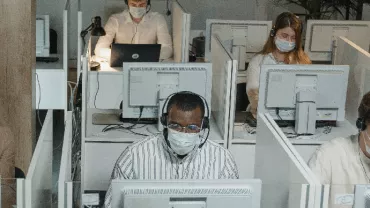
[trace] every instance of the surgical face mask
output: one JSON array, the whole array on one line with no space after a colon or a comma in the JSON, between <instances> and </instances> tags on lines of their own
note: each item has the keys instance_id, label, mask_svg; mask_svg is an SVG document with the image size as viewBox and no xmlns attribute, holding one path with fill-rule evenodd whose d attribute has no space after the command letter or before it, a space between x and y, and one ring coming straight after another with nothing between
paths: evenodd
<instances>
[{"instance_id":1,"label":"surgical face mask","mask_svg":"<svg viewBox=\"0 0 370 208\"><path fill-rule=\"evenodd\" d=\"M199 146L200 142L200 138L199 133L189 133L179 132L168 128L168 140L170 144L171 149L177 154L180 155L185 155L191 152L195 148Z\"/></svg>"},{"instance_id":2,"label":"surgical face mask","mask_svg":"<svg viewBox=\"0 0 370 208\"><path fill-rule=\"evenodd\" d=\"M279 38L275 38L275 44L279 51L284 52L289 52L293 50L295 48L296 44L293 42L287 41Z\"/></svg>"},{"instance_id":3,"label":"surgical face mask","mask_svg":"<svg viewBox=\"0 0 370 208\"><path fill-rule=\"evenodd\" d=\"M146 12L146 8L144 7L134 7L130 6L129 9L131 15L135 18L140 18L144 16Z\"/></svg>"}]
</instances>

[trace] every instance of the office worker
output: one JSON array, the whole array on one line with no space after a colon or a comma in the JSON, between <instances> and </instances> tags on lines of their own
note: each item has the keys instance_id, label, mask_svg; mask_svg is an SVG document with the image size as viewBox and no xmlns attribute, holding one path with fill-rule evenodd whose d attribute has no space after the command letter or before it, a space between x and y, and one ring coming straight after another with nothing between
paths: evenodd
<instances>
[{"instance_id":1,"label":"office worker","mask_svg":"<svg viewBox=\"0 0 370 208\"><path fill-rule=\"evenodd\" d=\"M352 194L354 193L354 184L366 184L370 183L370 91L367 94L363 96L361 103L358 109L358 118L356 125L359 130L358 134L350 136L347 138L336 138L327 143L322 145L315 153L309 161L309 165L322 184L331 184L331 203L337 197L341 195ZM341 206L332 204L331 207L353 207L351 206Z\"/></svg>"},{"instance_id":2,"label":"office worker","mask_svg":"<svg viewBox=\"0 0 370 208\"><path fill-rule=\"evenodd\" d=\"M133 44L161 44L161 48L160 59L167 59L171 57L173 49L172 46L172 39L169 33L167 24L164 16L156 12L150 12L150 0L124 0L128 6L128 11L127 9L120 13L112 15L108 20L104 28L106 32L106 36L101 36L98 41L95 48L95 55L105 58L110 55L110 46L112 43Z\"/></svg>"},{"instance_id":3,"label":"office worker","mask_svg":"<svg viewBox=\"0 0 370 208\"><path fill-rule=\"evenodd\" d=\"M206 132L209 132L209 113L206 101L198 95L190 92L180 92L169 96L166 101L163 110L167 109L166 113L162 113L161 122L164 126L163 134L151 136L128 147L120 156L115 164L111 178L114 179L156 179L160 180L171 179L238 179L238 174L237 167L230 152L218 144L208 139ZM106 195L105 206L107 208L111 207L111 185Z\"/></svg>"},{"instance_id":4,"label":"office worker","mask_svg":"<svg viewBox=\"0 0 370 208\"><path fill-rule=\"evenodd\" d=\"M246 91L250 103L247 109L256 119L259 90L259 81L261 65L266 64L310 64L311 62L309 58L302 49L302 42L301 38L302 32L302 24L298 17L296 17L293 13L287 12L283 12L277 18L274 27L270 30L270 35L264 46L262 51L252 58L247 69Z\"/></svg>"}]
</instances>

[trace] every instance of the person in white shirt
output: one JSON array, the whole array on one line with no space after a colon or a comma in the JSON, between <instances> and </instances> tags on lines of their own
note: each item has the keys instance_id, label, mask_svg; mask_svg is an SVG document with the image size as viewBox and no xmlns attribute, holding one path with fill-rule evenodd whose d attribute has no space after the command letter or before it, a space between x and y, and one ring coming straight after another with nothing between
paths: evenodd
<instances>
[{"instance_id":1,"label":"person in white shirt","mask_svg":"<svg viewBox=\"0 0 370 208\"><path fill-rule=\"evenodd\" d=\"M358 109L359 118L356 123L357 128L360 130L359 134L350 136L347 138L342 138L342 137L334 139L327 143L322 145L315 153L309 161L309 166L322 184L330 184L331 188L330 195L330 207L352 207L352 205L340 205L335 203L336 199L341 196L355 193L354 192L354 188L356 184L370 184L370 91L367 94L363 96L362 101Z\"/></svg>"},{"instance_id":2,"label":"person in white shirt","mask_svg":"<svg viewBox=\"0 0 370 208\"><path fill-rule=\"evenodd\" d=\"M95 48L95 55L105 58L109 58L110 54L110 47L112 43L131 44L161 44L161 48L160 59L167 59L172 57L173 48L172 43L172 39L169 33L167 24L164 16L156 12L150 12L150 0L125 0L126 3L129 9L117 14L113 14L108 20L104 27L106 34L105 36L101 36L98 41Z\"/></svg>"},{"instance_id":3,"label":"person in white shirt","mask_svg":"<svg viewBox=\"0 0 370 208\"><path fill-rule=\"evenodd\" d=\"M250 103L247 109L255 120L257 114L257 110L259 90L259 80L261 65L266 64L310 64L311 62L308 56L304 52L302 48L302 42L301 38L302 32L302 24L298 17L297 17L292 13L288 12L284 12L277 17L275 24L270 33L270 35L262 51L252 58L247 69L246 91Z\"/></svg>"},{"instance_id":4,"label":"person in white shirt","mask_svg":"<svg viewBox=\"0 0 370 208\"><path fill-rule=\"evenodd\" d=\"M130 146L120 155L114 167L112 174L111 179L139 179L144 180L149 179L153 180L178 179L235 179L239 178L237 167L233 158L230 152L218 144L208 139L209 127L209 122L208 118L209 114L205 115L205 104L208 112L208 106L204 99L198 95L190 92L179 92L167 98L168 103L166 108L168 113L163 114L161 121L165 128L163 134L149 137ZM105 208L110 208L112 198L110 185L105 198Z\"/></svg>"}]
</instances>

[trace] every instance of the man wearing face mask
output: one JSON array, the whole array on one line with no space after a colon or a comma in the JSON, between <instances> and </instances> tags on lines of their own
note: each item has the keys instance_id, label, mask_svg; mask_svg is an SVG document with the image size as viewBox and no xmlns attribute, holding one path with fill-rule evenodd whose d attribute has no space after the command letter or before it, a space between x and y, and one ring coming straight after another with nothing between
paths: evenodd
<instances>
[{"instance_id":1,"label":"man wearing face mask","mask_svg":"<svg viewBox=\"0 0 370 208\"><path fill-rule=\"evenodd\" d=\"M358 109L358 118L356 125L359 130L358 134L350 136L347 138L336 138L321 146L312 157L309 162L310 167L322 184L330 184L331 188L330 195L330 201L332 204L335 200L336 196L352 194L354 193L354 186L357 184L370 184L370 92L369 92L363 96L361 103ZM330 208L347 207L352 207L352 205L342 205L330 204Z\"/></svg>"},{"instance_id":2,"label":"man wearing face mask","mask_svg":"<svg viewBox=\"0 0 370 208\"><path fill-rule=\"evenodd\" d=\"M128 6L128 10L119 13L111 16L104 27L106 34L105 36L101 36L98 41L95 48L95 55L104 58L109 58L110 54L110 46L112 43L131 44L161 44L161 48L160 59L167 59L172 57L172 39L169 33L167 24L164 16L156 12L150 12L150 0L124 0Z\"/></svg>"},{"instance_id":3,"label":"man wearing face mask","mask_svg":"<svg viewBox=\"0 0 370 208\"><path fill-rule=\"evenodd\" d=\"M277 17L274 26L270 32L270 35L264 46L263 50L254 57L252 59L249 63L247 71L246 90L248 98L250 103L247 109L249 113L247 123L252 126L256 126L256 120L259 89L259 79L261 66L265 64L311 64L310 60L303 50L301 37L302 33L302 22L292 13L288 12L284 12Z\"/></svg>"},{"instance_id":4,"label":"man wearing face mask","mask_svg":"<svg viewBox=\"0 0 370 208\"><path fill-rule=\"evenodd\" d=\"M167 103L166 110L161 119L161 122L165 127L164 133L159 135L151 136L128 147L121 155L118 159L114 167L111 179L139 179L143 180L190 179L236 179L239 177L236 165L230 152L218 144L212 141L207 139L208 123L208 109L207 105L199 95L189 92L180 92L170 96ZM106 193L105 208L111 207L111 186Z\"/></svg>"}]
</instances>

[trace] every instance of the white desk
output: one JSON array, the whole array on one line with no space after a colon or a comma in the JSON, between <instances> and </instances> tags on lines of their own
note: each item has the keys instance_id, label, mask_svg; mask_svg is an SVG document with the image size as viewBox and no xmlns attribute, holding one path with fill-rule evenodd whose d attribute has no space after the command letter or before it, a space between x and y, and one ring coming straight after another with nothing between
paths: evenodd
<instances>
[{"instance_id":1,"label":"white desk","mask_svg":"<svg viewBox=\"0 0 370 208\"><path fill-rule=\"evenodd\" d=\"M234 127L234 138L229 146L229 149L233 155L235 159L239 169L240 178L253 178L254 176L255 152L256 134L250 134L239 126ZM317 133L315 135L308 137L299 137L296 139L289 139L294 146L303 159L308 162L312 155L319 146L326 142L338 137L346 137L353 134L356 134L358 130L352 125L347 121L342 122L338 122L338 127L334 127L329 134L322 134L323 128L317 129ZM285 132L292 132L292 128L291 127L287 128L283 128L282 131ZM274 155L269 155L272 157ZM269 153L266 153L267 156Z\"/></svg>"},{"instance_id":2,"label":"white desk","mask_svg":"<svg viewBox=\"0 0 370 208\"><path fill-rule=\"evenodd\" d=\"M67 72L64 71L63 66L63 60L61 56L58 56L59 60L56 62L51 62L47 63L45 62L36 62L36 74L37 72L36 81L36 109L65 109L67 105L67 82L66 84L67 76ZM40 88L41 90L41 98L40 95Z\"/></svg>"},{"instance_id":3,"label":"white desk","mask_svg":"<svg viewBox=\"0 0 370 208\"><path fill-rule=\"evenodd\" d=\"M92 125L92 117L94 113L108 113L110 114L115 113L119 115L120 110L108 110L88 109L86 123L86 137L83 141L85 150L85 159L82 172L84 175L84 190L106 190L108 187L112 170L116 161L125 148L131 144L144 138L144 136L136 135L129 132L117 131L102 132L102 129L107 125ZM210 131L209 139L223 145L224 141L222 139L221 134L213 119L211 119L210 124L212 130ZM159 133L157 129L156 125L148 125L143 128L133 129L135 132L148 135ZM137 126L143 126L142 124Z\"/></svg>"},{"instance_id":4,"label":"white desk","mask_svg":"<svg viewBox=\"0 0 370 208\"><path fill-rule=\"evenodd\" d=\"M122 67L111 67L107 61L102 61L102 59L97 59L96 57L92 57L100 64L100 69L97 71L89 71L89 79L88 81L89 85L88 90L89 88L88 99L88 108L109 109L119 109L120 104L123 99L123 76ZM173 59L169 59L162 62L173 62Z\"/></svg>"}]
</instances>

